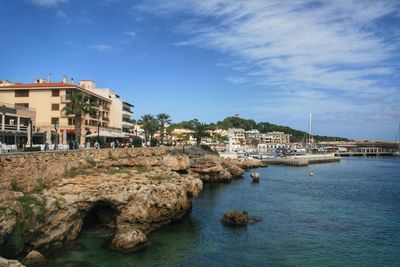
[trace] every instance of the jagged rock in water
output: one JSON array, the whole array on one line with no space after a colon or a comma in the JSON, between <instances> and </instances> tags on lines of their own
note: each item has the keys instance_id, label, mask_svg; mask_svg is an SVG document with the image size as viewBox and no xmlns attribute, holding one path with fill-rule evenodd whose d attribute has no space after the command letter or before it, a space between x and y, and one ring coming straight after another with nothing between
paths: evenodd
<instances>
[{"instance_id":1,"label":"jagged rock in water","mask_svg":"<svg viewBox=\"0 0 400 267\"><path fill-rule=\"evenodd\" d=\"M137 250L143 247L147 242L147 238L145 234L141 231L139 230L134 230L126 229L121 231L117 231L111 243L111 248L125 252L132 252Z\"/></svg>"},{"instance_id":2,"label":"jagged rock in water","mask_svg":"<svg viewBox=\"0 0 400 267\"><path fill-rule=\"evenodd\" d=\"M226 212L221 220L222 223L229 226L244 226L248 224L249 224L249 216L247 211L246 211L231 210Z\"/></svg>"},{"instance_id":3,"label":"jagged rock in water","mask_svg":"<svg viewBox=\"0 0 400 267\"><path fill-rule=\"evenodd\" d=\"M29 252L23 260L23 263L29 265L33 264L42 263L46 261L46 259L39 251L33 250L30 252Z\"/></svg>"},{"instance_id":4,"label":"jagged rock in water","mask_svg":"<svg viewBox=\"0 0 400 267\"><path fill-rule=\"evenodd\" d=\"M251 178L252 178L252 182L255 183L259 183L260 179L260 174L256 172L254 172L250 174Z\"/></svg>"}]
</instances>

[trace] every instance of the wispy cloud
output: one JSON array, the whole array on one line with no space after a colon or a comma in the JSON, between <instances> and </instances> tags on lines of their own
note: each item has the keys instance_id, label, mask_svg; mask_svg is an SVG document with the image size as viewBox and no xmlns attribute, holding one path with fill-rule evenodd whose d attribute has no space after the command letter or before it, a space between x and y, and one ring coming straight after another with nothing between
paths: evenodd
<instances>
[{"instance_id":1,"label":"wispy cloud","mask_svg":"<svg viewBox=\"0 0 400 267\"><path fill-rule=\"evenodd\" d=\"M52 7L60 5L58 4L66 3L69 1L67 0L31 0L32 3L39 6L48 7Z\"/></svg>"},{"instance_id":2,"label":"wispy cloud","mask_svg":"<svg viewBox=\"0 0 400 267\"><path fill-rule=\"evenodd\" d=\"M292 1L270 0L266 1L250 0L212 0L194 1L186 0L176 1L148 0L139 5L135 9L167 18L177 14L182 20L176 26L176 31L187 37L177 45L191 46L219 51L230 56L228 66L237 72L237 77L230 76L226 79L236 84L246 83L264 87L269 96L276 91L283 92L272 100L286 105L293 103L305 109L313 105L318 106L327 113L332 110L332 105L323 107L327 103L344 106L346 110L360 110L359 102L369 104L366 99L375 98L373 111L383 110L377 103L383 103L388 95L400 95L399 78L396 74L400 68L400 35L398 30L387 26L386 19L393 19L400 23L399 17L394 14L399 14L400 5L397 1L347 0L326 1L304 0ZM385 114L396 114L395 103L385 103L385 108L394 110ZM301 91L302 95L294 95L295 91ZM319 94L324 94L316 98L311 97ZM368 110L369 106L360 109Z\"/></svg>"},{"instance_id":3,"label":"wispy cloud","mask_svg":"<svg viewBox=\"0 0 400 267\"><path fill-rule=\"evenodd\" d=\"M92 45L89 45L88 48L93 49L99 51L105 52L106 51L112 51L112 45L104 44L96 44Z\"/></svg>"},{"instance_id":4,"label":"wispy cloud","mask_svg":"<svg viewBox=\"0 0 400 267\"><path fill-rule=\"evenodd\" d=\"M136 36L136 32L132 31L127 31L129 32L125 32L124 34L130 36L131 37L135 37Z\"/></svg>"},{"instance_id":5,"label":"wispy cloud","mask_svg":"<svg viewBox=\"0 0 400 267\"><path fill-rule=\"evenodd\" d=\"M56 14L56 16L61 18L66 19L68 18L67 14L63 11L57 11Z\"/></svg>"}]
</instances>

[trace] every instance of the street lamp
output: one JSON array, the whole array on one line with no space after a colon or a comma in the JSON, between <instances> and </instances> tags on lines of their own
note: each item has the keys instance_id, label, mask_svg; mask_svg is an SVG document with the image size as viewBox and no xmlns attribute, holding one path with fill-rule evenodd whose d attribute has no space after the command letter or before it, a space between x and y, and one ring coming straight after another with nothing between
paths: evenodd
<instances>
[{"instance_id":1,"label":"street lamp","mask_svg":"<svg viewBox=\"0 0 400 267\"><path fill-rule=\"evenodd\" d=\"M32 134L33 129L33 125L32 125L33 123L31 118L29 118L30 135L30 146L32 149L32 144L33 132Z\"/></svg>"},{"instance_id":2,"label":"street lamp","mask_svg":"<svg viewBox=\"0 0 400 267\"><path fill-rule=\"evenodd\" d=\"M58 148L58 122L56 121L54 125L55 130L56 134L56 137L54 150L57 150Z\"/></svg>"},{"instance_id":3,"label":"street lamp","mask_svg":"<svg viewBox=\"0 0 400 267\"><path fill-rule=\"evenodd\" d=\"M97 133L97 141L99 145L100 148L99 134L100 130L100 122L98 122L98 123L97 127L98 125Z\"/></svg>"}]
</instances>

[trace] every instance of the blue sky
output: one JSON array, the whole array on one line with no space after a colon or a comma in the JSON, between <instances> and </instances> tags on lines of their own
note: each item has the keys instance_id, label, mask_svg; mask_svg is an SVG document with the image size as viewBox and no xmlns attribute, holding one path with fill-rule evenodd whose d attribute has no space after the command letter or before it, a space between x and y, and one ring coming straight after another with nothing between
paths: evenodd
<instances>
[{"instance_id":1,"label":"blue sky","mask_svg":"<svg viewBox=\"0 0 400 267\"><path fill-rule=\"evenodd\" d=\"M99 87L110 87L135 105L135 118L147 113L169 113L175 121L197 118L205 122L220 120L229 115L239 114L243 117L284 125L303 130L307 127L308 113L313 112L314 131L319 134L343 136L358 139L374 139L393 140L400 120L400 1L339 0L335 1L226 0L178 1L150 0L138 1L110 0L106 1L50 0L2 0L0 4L0 78L25 83L52 73L53 80L60 80L64 74L75 79L94 79Z\"/></svg>"}]
</instances>

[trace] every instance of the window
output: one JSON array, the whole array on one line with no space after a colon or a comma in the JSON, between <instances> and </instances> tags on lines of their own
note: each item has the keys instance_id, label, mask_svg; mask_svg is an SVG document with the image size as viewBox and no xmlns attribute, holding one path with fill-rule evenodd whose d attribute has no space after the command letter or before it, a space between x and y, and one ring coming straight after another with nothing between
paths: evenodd
<instances>
[{"instance_id":1,"label":"window","mask_svg":"<svg viewBox=\"0 0 400 267\"><path fill-rule=\"evenodd\" d=\"M75 123L74 118L68 118L68 125L75 125Z\"/></svg>"},{"instance_id":2,"label":"window","mask_svg":"<svg viewBox=\"0 0 400 267\"><path fill-rule=\"evenodd\" d=\"M53 89L52 92L52 97L56 97L60 96L60 90L56 89Z\"/></svg>"},{"instance_id":3,"label":"window","mask_svg":"<svg viewBox=\"0 0 400 267\"><path fill-rule=\"evenodd\" d=\"M52 104L51 109L53 111L58 111L59 109L59 104Z\"/></svg>"},{"instance_id":4,"label":"window","mask_svg":"<svg viewBox=\"0 0 400 267\"><path fill-rule=\"evenodd\" d=\"M18 108L23 108L21 109L29 108L29 103L15 103L15 107Z\"/></svg>"},{"instance_id":5,"label":"window","mask_svg":"<svg viewBox=\"0 0 400 267\"><path fill-rule=\"evenodd\" d=\"M16 90L15 93L15 97L29 97L29 90Z\"/></svg>"},{"instance_id":6,"label":"window","mask_svg":"<svg viewBox=\"0 0 400 267\"><path fill-rule=\"evenodd\" d=\"M52 125L59 124L59 118L57 117L52 117L51 119L51 123Z\"/></svg>"}]
</instances>

